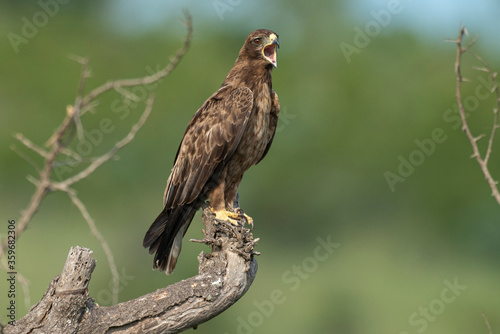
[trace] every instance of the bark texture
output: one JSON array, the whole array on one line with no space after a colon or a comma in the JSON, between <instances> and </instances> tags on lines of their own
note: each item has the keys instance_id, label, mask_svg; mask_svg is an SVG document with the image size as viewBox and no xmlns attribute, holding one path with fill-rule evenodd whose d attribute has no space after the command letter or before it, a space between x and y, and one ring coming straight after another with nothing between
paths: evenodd
<instances>
[{"instance_id":1,"label":"bark texture","mask_svg":"<svg viewBox=\"0 0 500 334\"><path fill-rule=\"evenodd\" d=\"M79 246L71 249L61 274L55 277L41 300L33 306L28 314L13 325L5 326L6 333L53 333L177 333L190 328L194 328L223 312L243 296L254 280L257 270L257 263L253 256L257 253L252 250L259 239L254 239L249 229L224 222L218 222L209 209L205 209L202 218L206 228L204 231L205 239L196 241L212 245L212 253L201 253L198 257L199 263L199 274L138 298L108 307L101 307L89 296L88 285L96 263L91 250Z\"/></svg>"}]
</instances>

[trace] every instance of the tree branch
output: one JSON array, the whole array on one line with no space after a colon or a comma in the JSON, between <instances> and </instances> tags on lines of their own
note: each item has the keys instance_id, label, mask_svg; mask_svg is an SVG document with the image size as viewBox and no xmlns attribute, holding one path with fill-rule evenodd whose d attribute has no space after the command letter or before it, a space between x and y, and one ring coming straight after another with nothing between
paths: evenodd
<instances>
[{"instance_id":1,"label":"tree branch","mask_svg":"<svg viewBox=\"0 0 500 334\"><path fill-rule=\"evenodd\" d=\"M113 303L118 303L119 283L119 276L113 254L106 240L100 232L91 216L83 202L78 198L75 191L68 191L67 193L72 201L77 207L87 223L92 233L100 243L106 256L110 269L112 275L113 283L113 288L112 293L113 299Z\"/></svg>"},{"instance_id":2,"label":"tree branch","mask_svg":"<svg viewBox=\"0 0 500 334\"><path fill-rule=\"evenodd\" d=\"M66 192L75 206L79 209L80 213L87 223L92 233L100 243L106 256L108 262L110 266L113 282L112 294L114 303L118 303L119 281L119 276L112 252L106 240L100 232L98 228L83 202L78 197L75 190L70 188L71 185L87 177L101 165L112 158L118 151L133 140L136 134L146 121L152 110L154 99L154 95L150 95L146 104L146 107L138 122L132 128L125 138L116 143L112 149L105 154L96 159L85 169L72 177L67 178L65 181L57 183L52 182L51 187L54 189Z\"/></svg>"},{"instance_id":3,"label":"tree branch","mask_svg":"<svg viewBox=\"0 0 500 334\"><path fill-rule=\"evenodd\" d=\"M466 27L461 27L459 35L455 41L457 45L457 52L455 66L455 70L457 79L456 90L456 98L460 115L462 122L462 129L470 141L473 151L472 157L476 159L492 191L492 195L500 205L500 193L498 189L498 182L494 180L489 170L488 165L496 132L499 127L498 118L498 114L500 107L500 93L497 81L497 74L493 72L487 62L470 50L476 40L475 38L467 46L463 47L463 39L467 32ZM472 53L482 64L484 67L479 69L488 73L494 83L492 91L496 97L496 105L493 111L493 126L489 137L487 149L484 158L481 154L477 143L484 135L476 137L473 135L468 124L464 106L462 102L461 89L462 82L466 81L461 74L461 67L462 55L467 52Z\"/></svg>"},{"instance_id":4,"label":"tree branch","mask_svg":"<svg viewBox=\"0 0 500 334\"><path fill-rule=\"evenodd\" d=\"M169 75L181 60L189 48L192 36L192 23L190 14L185 12L188 32L183 45L165 68L152 75L143 78L119 80L107 83L93 90L83 98L84 82L88 75L85 65L82 73L77 97L74 106L69 106L64 121L47 142L45 146L51 146L51 150L42 155L45 159L44 168L39 172L40 180L39 185L34 193L26 210L23 211L21 217L17 222L16 235L18 238L26 228L29 222L38 209L39 206L50 188L50 182L56 157L66 149L68 143L63 143L64 139L75 116L80 117L82 108L90 104L96 98L114 87L134 86L153 83ZM0 258L3 256L6 246L5 241L0 248ZM25 139L22 135L17 135L18 139L22 138ZM21 141L26 145L27 139ZM43 153L39 150L34 150L38 153ZM34 149L35 146L29 148Z\"/></svg>"},{"instance_id":5,"label":"tree branch","mask_svg":"<svg viewBox=\"0 0 500 334\"><path fill-rule=\"evenodd\" d=\"M136 124L134 124L128 135L115 144L112 149L105 154L97 158L86 168L77 174L73 176L68 178L64 181L58 184L64 188L71 185L87 177L103 164L111 159L122 148L131 142L134 138L136 134L139 130L144 124L151 113L154 101L154 95L151 95L148 99L145 110Z\"/></svg>"},{"instance_id":6,"label":"tree branch","mask_svg":"<svg viewBox=\"0 0 500 334\"><path fill-rule=\"evenodd\" d=\"M229 223L216 221L214 214L206 207L202 216L205 227L203 243L212 244L212 253L198 255L199 265L199 274L138 298L108 307L101 307L89 297L88 286L95 263L90 250L79 247L71 250L61 275L54 278L46 293L24 318L5 328L7 333L13 334L46 332L54 334L67 333L177 333L197 326L220 314L243 296L249 288L256 276L257 266L253 250L257 241L248 228L234 226Z\"/></svg>"},{"instance_id":7,"label":"tree branch","mask_svg":"<svg viewBox=\"0 0 500 334\"><path fill-rule=\"evenodd\" d=\"M41 148L30 141L21 134L15 136L25 147L39 155L43 160L43 167L39 168L35 162L14 147L17 153L37 170L38 179L31 177L27 178L37 186L26 209L21 212L21 216L16 222L15 236L18 240L38 210L44 198L50 191L58 190L67 192L73 202L80 210L81 214L88 213L85 218L92 232L100 242L106 254L113 276L113 300L118 301L118 277L112 254L103 237L99 232L85 207L79 206L80 200L76 196L76 192L70 186L87 177L103 164L111 159L119 150L132 141L135 135L144 123L152 110L153 102L153 95L149 97L146 103L146 107L140 119L132 128L127 136L117 143L105 154L92 160L90 164L81 171L59 182L51 178L57 164L56 159L61 155L74 157L78 161L82 161L80 157L69 148L74 136L74 128L80 141L83 137L83 128L80 118L87 111L91 109L96 103L96 99L112 88L118 90L119 88L153 83L160 80L170 74L181 60L189 48L193 32L191 18L188 12L185 12L186 21L185 22L188 32L183 45L165 68L153 74L143 78L120 80L109 82L93 90L85 96L85 88L87 80L90 76L88 68L88 59L79 57L72 57L82 65L82 70L77 90L77 94L74 104L66 108L66 115L60 126L50 137L46 144L47 150ZM7 240L2 240L0 247L0 262L7 271L7 265L5 257L5 251L7 247Z\"/></svg>"}]
</instances>

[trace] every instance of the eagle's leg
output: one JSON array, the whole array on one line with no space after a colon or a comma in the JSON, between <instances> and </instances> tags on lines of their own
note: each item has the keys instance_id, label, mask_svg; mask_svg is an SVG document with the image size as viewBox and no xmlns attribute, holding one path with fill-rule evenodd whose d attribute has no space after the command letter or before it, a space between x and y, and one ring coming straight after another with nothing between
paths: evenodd
<instances>
[{"instance_id":1,"label":"eagle's leg","mask_svg":"<svg viewBox=\"0 0 500 334\"><path fill-rule=\"evenodd\" d=\"M247 224L251 225L251 227L252 231L254 227L253 218L244 213L242 209L238 207L236 210L238 214L239 218L244 220L248 223Z\"/></svg>"},{"instance_id":2,"label":"eagle's leg","mask_svg":"<svg viewBox=\"0 0 500 334\"><path fill-rule=\"evenodd\" d=\"M244 220L247 224L251 225L252 231L254 227L253 220L251 217L244 213L239 204L239 195L237 191L238 186L241 181L240 177L239 181L233 184L226 189L226 193L225 197L229 200L226 203L226 207L230 208L234 212L238 215L239 220Z\"/></svg>"},{"instance_id":3,"label":"eagle's leg","mask_svg":"<svg viewBox=\"0 0 500 334\"><path fill-rule=\"evenodd\" d=\"M240 215L235 212L227 210L226 206L225 195L225 182L221 182L209 193L209 199L210 209L215 215L216 220L222 221L226 221L234 225L239 226ZM220 178L223 180L225 178Z\"/></svg>"}]
</instances>

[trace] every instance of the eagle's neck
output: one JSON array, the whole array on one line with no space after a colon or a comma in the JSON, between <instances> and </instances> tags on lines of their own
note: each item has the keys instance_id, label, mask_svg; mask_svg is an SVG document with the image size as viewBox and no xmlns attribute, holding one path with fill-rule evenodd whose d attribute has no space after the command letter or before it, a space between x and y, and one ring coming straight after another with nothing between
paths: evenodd
<instances>
[{"instance_id":1,"label":"eagle's neck","mask_svg":"<svg viewBox=\"0 0 500 334\"><path fill-rule=\"evenodd\" d=\"M234 87L238 87L245 86L251 89L254 93L258 90L267 89L272 89L272 79L271 74L273 66L270 64L263 64L262 60L252 60L239 57L225 79L224 84L230 85Z\"/></svg>"}]
</instances>

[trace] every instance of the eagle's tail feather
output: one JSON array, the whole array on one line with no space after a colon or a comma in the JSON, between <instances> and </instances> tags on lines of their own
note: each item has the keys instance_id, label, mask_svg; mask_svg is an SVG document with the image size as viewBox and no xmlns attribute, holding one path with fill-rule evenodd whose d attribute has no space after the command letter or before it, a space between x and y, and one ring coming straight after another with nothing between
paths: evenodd
<instances>
[{"instance_id":1,"label":"eagle's tail feather","mask_svg":"<svg viewBox=\"0 0 500 334\"><path fill-rule=\"evenodd\" d=\"M175 267L182 245L182 239L194 216L199 206L194 203L189 203L169 210L165 208L158 216L147 231L143 241L143 247L148 248L150 254L156 252L153 264L154 269L159 268L159 270L164 271L168 274L172 273Z\"/></svg>"}]
</instances>

